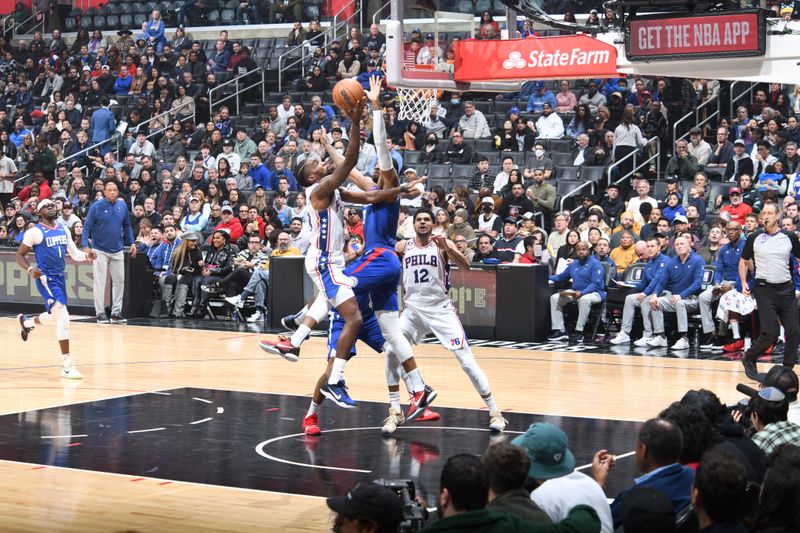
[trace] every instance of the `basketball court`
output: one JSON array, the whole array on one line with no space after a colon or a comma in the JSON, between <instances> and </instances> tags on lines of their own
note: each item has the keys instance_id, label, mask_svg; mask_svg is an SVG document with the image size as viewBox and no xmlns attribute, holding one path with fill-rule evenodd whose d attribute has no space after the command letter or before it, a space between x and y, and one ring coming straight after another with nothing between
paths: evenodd
<instances>
[{"instance_id":1,"label":"basketball court","mask_svg":"<svg viewBox=\"0 0 800 533\"><path fill-rule=\"evenodd\" d=\"M323 531L331 525L323 497L342 493L360 480L411 478L429 502L435 499L441 465L448 456L462 452L481 454L496 438L487 431L488 413L455 358L436 344L423 343L415 349L424 378L440 392L434 406L442 420L401 426L393 438L383 438L379 430L387 409L382 357L365 349L346 368L350 394L362 404L352 411L324 403L321 413L322 437L305 438L300 427L314 382L324 366L322 337L316 336L304 345L300 363L293 364L259 350L256 342L264 336L251 326L226 323L134 320L129 326L100 326L92 320L75 320L71 326L72 354L85 378L78 382L58 378L60 361L51 328L35 329L27 343L21 342L14 317L0 320L0 336L5 356L0 367L0 491L6 531L47 529L58 523L62 531L279 531ZM611 352L604 346L539 345L475 341L475 355L488 376L509 424L506 438L513 438L534 422L547 421L564 428L579 465L587 469L595 450L606 447L621 458L608 484L611 496L637 475L632 449L640 422L655 415L690 388L710 388L728 403L739 400L734 386L745 378L737 361L666 357L666 351L648 354Z\"/></svg>"}]
</instances>

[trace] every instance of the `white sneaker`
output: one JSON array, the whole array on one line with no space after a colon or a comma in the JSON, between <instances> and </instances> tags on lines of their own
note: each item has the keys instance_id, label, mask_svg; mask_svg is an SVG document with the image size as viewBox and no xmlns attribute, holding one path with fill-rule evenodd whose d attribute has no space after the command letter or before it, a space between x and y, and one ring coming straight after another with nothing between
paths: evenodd
<instances>
[{"instance_id":1,"label":"white sneaker","mask_svg":"<svg viewBox=\"0 0 800 533\"><path fill-rule=\"evenodd\" d=\"M397 427L405 422L405 416L403 412L390 408L389 411L389 415L384 421L382 429L382 435L392 435L396 431Z\"/></svg>"},{"instance_id":2,"label":"white sneaker","mask_svg":"<svg viewBox=\"0 0 800 533\"><path fill-rule=\"evenodd\" d=\"M672 350L687 350L691 347L690 346L688 339L686 337L682 337L676 341L671 347Z\"/></svg>"},{"instance_id":3,"label":"white sneaker","mask_svg":"<svg viewBox=\"0 0 800 533\"><path fill-rule=\"evenodd\" d=\"M62 367L60 373L60 377L67 379L82 379L82 375L74 366L70 368Z\"/></svg>"},{"instance_id":4,"label":"white sneaker","mask_svg":"<svg viewBox=\"0 0 800 533\"><path fill-rule=\"evenodd\" d=\"M633 344L638 347L645 347L649 345L649 343L652 339L652 337L648 337L644 336L639 339L635 341L634 342Z\"/></svg>"},{"instance_id":5,"label":"white sneaker","mask_svg":"<svg viewBox=\"0 0 800 533\"><path fill-rule=\"evenodd\" d=\"M238 308L243 308L244 304L243 300L241 299L240 295L237 295L229 297L225 297L226 302L231 303L229 304L233 305Z\"/></svg>"},{"instance_id":6,"label":"white sneaker","mask_svg":"<svg viewBox=\"0 0 800 533\"><path fill-rule=\"evenodd\" d=\"M501 432L505 429L508 422L502 415L501 411L492 411L490 414L490 420L489 429L493 432Z\"/></svg>"},{"instance_id":7,"label":"white sneaker","mask_svg":"<svg viewBox=\"0 0 800 533\"><path fill-rule=\"evenodd\" d=\"M628 334L623 331L620 331L619 334L609 341L610 343L616 345L630 343L630 338Z\"/></svg>"},{"instance_id":8,"label":"white sneaker","mask_svg":"<svg viewBox=\"0 0 800 533\"><path fill-rule=\"evenodd\" d=\"M265 316L266 315L262 314L258 309L254 314L249 317L245 320L249 323L255 323L264 320Z\"/></svg>"},{"instance_id":9,"label":"white sneaker","mask_svg":"<svg viewBox=\"0 0 800 533\"><path fill-rule=\"evenodd\" d=\"M653 337L647 342L647 346L652 347L667 347L668 345L666 337L662 335L658 335Z\"/></svg>"}]
</instances>

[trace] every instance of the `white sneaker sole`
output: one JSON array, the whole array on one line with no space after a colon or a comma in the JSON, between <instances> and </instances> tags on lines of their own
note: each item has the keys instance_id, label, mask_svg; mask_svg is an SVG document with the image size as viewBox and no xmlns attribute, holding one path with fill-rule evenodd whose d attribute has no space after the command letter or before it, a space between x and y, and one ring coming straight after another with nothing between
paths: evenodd
<instances>
[{"instance_id":1,"label":"white sneaker sole","mask_svg":"<svg viewBox=\"0 0 800 533\"><path fill-rule=\"evenodd\" d=\"M320 389L321 394L330 400L338 406L347 409L355 409L358 405L350 405L341 401L341 400L337 398L331 393L325 389Z\"/></svg>"},{"instance_id":2,"label":"white sneaker sole","mask_svg":"<svg viewBox=\"0 0 800 533\"><path fill-rule=\"evenodd\" d=\"M285 359L291 362L295 362L299 361L299 356L292 353L284 352L280 350L274 346L261 343L259 343L259 347L266 352L273 354L279 355Z\"/></svg>"},{"instance_id":3,"label":"white sneaker sole","mask_svg":"<svg viewBox=\"0 0 800 533\"><path fill-rule=\"evenodd\" d=\"M78 370L74 368L68 371L62 368L60 373L60 377L64 379L72 379L79 380L83 378L82 374Z\"/></svg>"},{"instance_id":4,"label":"white sneaker sole","mask_svg":"<svg viewBox=\"0 0 800 533\"><path fill-rule=\"evenodd\" d=\"M623 339L619 339L615 337L615 338L608 342L613 345L630 344L630 337Z\"/></svg>"}]
</instances>

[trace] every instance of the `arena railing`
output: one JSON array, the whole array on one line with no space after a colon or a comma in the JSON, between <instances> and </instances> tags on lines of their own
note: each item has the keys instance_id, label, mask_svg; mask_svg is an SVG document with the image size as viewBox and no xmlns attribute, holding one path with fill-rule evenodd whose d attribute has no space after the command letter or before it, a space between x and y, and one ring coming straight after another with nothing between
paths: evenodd
<instances>
[{"instance_id":1,"label":"arena railing","mask_svg":"<svg viewBox=\"0 0 800 533\"><path fill-rule=\"evenodd\" d=\"M678 136L678 127L681 123L694 117L694 123L692 127L698 127L702 128L710 123L715 118L719 119L721 112L720 108L721 104L720 96L720 92L716 96L709 98L698 106L692 111L686 114L673 125L672 148L678 140L686 139L690 134L691 128L687 128L684 133ZM701 118L701 111L708 111L714 103L716 106L716 110L707 115L705 118Z\"/></svg>"},{"instance_id":2,"label":"arena railing","mask_svg":"<svg viewBox=\"0 0 800 533\"><path fill-rule=\"evenodd\" d=\"M148 134L145 139L149 139L163 132L172 127L172 120L169 120L169 116L175 114L175 112L186 107L190 104L188 103L180 105L178 108L168 110L150 118L148 124L152 123L152 121L164 117L168 118L166 125L165 126L155 131L148 127ZM181 124L188 120L196 118L196 105L195 103L195 111L190 114L180 119Z\"/></svg>"},{"instance_id":3,"label":"arena railing","mask_svg":"<svg viewBox=\"0 0 800 533\"><path fill-rule=\"evenodd\" d=\"M298 46L290 49L278 57L278 92L283 92L283 86L284 72L294 68L295 70L299 63L301 73L301 77L305 77L305 64L307 59L312 52L308 42L306 42ZM344 14L347 10L354 7L356 11L353 13L352 17L360 16L363 9L357 0L349 0L332 18L330 25L322 34L323 40L323 46L327 47L328 42L334 40L338 37L340 28L346 28L342 35L346 35L349 22L350 16ZM286 57L296 55L298 50L300 50L300 57L288 57L286 66L283 64Z\"/></svg>"},{"instance_id":4,"label":"arena railing","mask_svg":"<svg viewBox=\"0 0 800 533\"><path fill-rule=\"evenodd\" d=\"M236 116L239 116L239 100L238 96L242 93L253 88L260 83L262 98L262 102L266 99L265 84L265 72L263 68L259 67L258 68L240 75L212 88L209 92L208 98L209 100L209 109L213 117L214 105L218 105L230 99L235 97ZM236 83L236 90L227 96L223 96L218 100L214 102L213 95L232 83ZM247 76L259 76L258 80L252 83L240 87L240 81Z\"/></svg>"},{"instance_id":5,"label":"arena railing","mask_svg":"<svg viewBox=\"0 0 800 533\"><path fill-rule=\"evenodd\" d=\"M621 163L630 159L633 159L633 166L631 171L612 182L618 186L635 173L655 161L656 167L656 173L660 178L660 154L661 146L658 137L651 137L646 144L641 150L649 150L652 145L656 150L640 163L637 163L640 150L636 150L609 165L607 169L608 179L609 184L611 184L612 170L620 166Z\"/></svg>"}]
</instances>

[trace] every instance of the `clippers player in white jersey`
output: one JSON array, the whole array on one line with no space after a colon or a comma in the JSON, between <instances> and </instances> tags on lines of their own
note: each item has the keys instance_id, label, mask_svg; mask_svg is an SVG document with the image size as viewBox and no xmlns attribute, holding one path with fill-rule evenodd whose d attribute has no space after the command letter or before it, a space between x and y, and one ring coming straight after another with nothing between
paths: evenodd
<instances>
[{"instance_id":1,"label":"clippers player in white jersey","mask_svg":"<svg viewBox=\"0 0 800 533\"><path fill-rule=\"evenodd\" d=\"M397 243L396 250L401 259L403 270L403 308L400 319L401 329L412 344L417 344L429 333L433 333L444 347L454 353L490 411L489 429L496 432L503 431L507 424L493 397L487 377L476 361L454 306L449 298L448 259L464 270L470 269L469 263L449 239L431 234L434 224L434 217L431 211L423 209L414 214L415 237ZM386 367L387 374L393 369Z\"/></svg>"},{"instance_id":2,"label":"clippers player in white jersey","mask_svg":"<svg viewBox=\"0 0 800 533\"><path fill-rule=\"evenodd\" d=\"M34 317L27 317L21 314L17 316L22 340L26 341L30 333L36 325L56 324L56 334L62 354L62 368L60 374L62 378L73 379L81 379L82 375L75 367L70 355L69 338L69 314L67 308L67 293L65 277L65 259L67 252L75 261L95 260L96 254L92 251L86 252L79 250L72 240L69 230L55 221L56 211L53 200L45 199L38 204L38 212L41 220L36 226L26 231L16 255L16 263L33 278L45 304L46 312ZM30 265L26 256L32 249L35 255L36 266Z\"/></svg>"}]
</instances>

